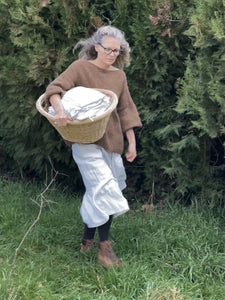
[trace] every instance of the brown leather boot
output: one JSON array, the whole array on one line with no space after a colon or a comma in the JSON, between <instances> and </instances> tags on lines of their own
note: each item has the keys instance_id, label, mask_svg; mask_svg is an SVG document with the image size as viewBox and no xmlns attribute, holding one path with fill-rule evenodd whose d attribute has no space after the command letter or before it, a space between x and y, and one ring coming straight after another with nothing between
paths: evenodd
<instances>
[{"instance_id":1,"label":"brown leather boot","mask_svg":"<svg viewBox=\"0 0 225 300\"><path fill-rule=\"evenodd\" d=\"M82 239L81 241L81 245L80 252L85 252L89 251L93 243L93 239L87 240L89 239Z\"/></svg>"},{"instance_id":2,"label":"brown leather boot","mask_svg":"<svg viewBox=\"0 0 225 300\"><path fill-rule=\"evenodd\" d=\"M116 266L120 267L122 266L122 262L116 255L113 250L111 246L111 242L108 240L104 241L99 243L98 262L103 266L106 268L113 267L111 266Z\"/></svg>"}]
</instances>

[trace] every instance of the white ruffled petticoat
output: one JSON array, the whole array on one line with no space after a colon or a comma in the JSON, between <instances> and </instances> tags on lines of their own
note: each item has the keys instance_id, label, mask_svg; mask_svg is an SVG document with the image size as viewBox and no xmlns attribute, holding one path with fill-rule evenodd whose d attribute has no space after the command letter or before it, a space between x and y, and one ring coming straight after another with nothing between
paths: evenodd
<instances>
[{"instance_id":1,"label":"white ruffled petticoat","mask_svg":"<svg viewBox=\"0 0 225 300\"><path fill-rule=\"evenodd\" d=\"M125 179L126 181L126 175L121 156L116 153L111 153L106 151L101 147L95 144L84 144L74 143L72 146L72 151L73 157L79 168L86 190L83 199L80 211L83 221L89 228L101 226L108 221L110 214L115 217L124 213L129 210L128 202L121 192L126 186Z\"/></svg>"}]
</instances>

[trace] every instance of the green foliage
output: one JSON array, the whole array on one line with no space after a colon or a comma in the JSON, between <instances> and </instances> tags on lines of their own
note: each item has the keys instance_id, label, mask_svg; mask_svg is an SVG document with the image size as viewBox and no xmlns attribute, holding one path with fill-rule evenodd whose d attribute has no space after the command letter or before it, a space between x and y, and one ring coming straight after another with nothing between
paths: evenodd
<instances>
[{"instance_id":1,"label":"green foliage","mask_svg":"<svg viewBox=\"0 0 225 300\"><path fill-rule=\"evenodd\" d=\"M222 22L224 25L224 5L222 1L195 1L190 20L190 27L185 33L192 41L194 47L186 61L186 69L183 77L179 84L178 93L179 95L176 107L176 111L183 116L185 116L186 122L184 133L198 140L199 150L192 148L195 153L195 159L193 159L193 152L187 152L188 148L184 148L184 152L186 157L182 159L185 164L185 168L192 172L193 182L188 184L189 190L199 181L198 187L205 194L205 190L218 192L224 187L221 183L222 170L224 170L224 151L223 144L224 138L225 104L224 100L225 90L224 73L225 65L223 56L225 44ZM178 156L178 151L174 148L174 155ZM195 172L191 170L195 161ZM207 200L210 201L210 196Z\"/></svg>"},{"instance_id":2,"label":"green foliage","mask_svg":"<svg viewBox=\"0 0 225 300\"><path fill-rule=\"evenodd\" d=\"M174 21L164 25L160 24L155 25L150 22L149 15L157 16L157 3L148 1L136 1L133 8L139 12L138 14L132 14L132 21L130 26L133 38L132 49L133 60L131 66L127 71L130 83L131 93L138 106L144 125L143 129L140 134L141 145L142 149L140 154L141 162L144 166L145 174L145 178L142 187L145 191L151 191L152 182L155 181L156 193L158 198L164 197L173 187L173 182L164 171L166 165L171 156L170 148L172 142L177 142L179 127L182 125L177 114L174 109L177 100L176 93L176 79L183 75L185 68L184 59L188 53L187 50L191 47L190 40L181 33L188 27L184 20L185 20L187 12L181 10L181 6L187 8L183 1L177 3L176 10L171 9L171 17ZM162 35L169 27L171 30L171 37ZM176 14L180 12L179 16Z\"/></svg>"},{"instance_id":3,"label":"green foliage","mask_svg":"<svg viewBox=\"0 0 225 300\"><path fill-rule=\"evenodd\" d=\"M2 39L7 40L1 48L1 89L0 96L1 100L0 113L0 136L3 138L1 142L5 151L17 162L18 168L22 171L29 170L29 172L34 170L38 175L45 176L46 170L52 168L50 161L52 162L54 167L62 172L67 169L62 165L71 165L71 171L74 166L71 160L70 152L50 125L40 116L35 107L35 102L44 91L49 82L59 74L72 60L72 47L76 41L80 38L79 28L74 24L73 40L71 37L71 29L66 25L70 24L71 14L76 9L78 14L82 15L82 8L78 7L79 2L74 7L72 11L68 9L68 6L62 7L60 1L56 1L47 7L40 7L40 1L19 1L12 3L3 3L3 9L7 16L2 22L2 27L8 29L2 32ZM69 170L66 174L70 174Z\"/></svg>"},{"instance_id":4,"label":"green foliage","mask_svg":"<svg viewBox=\"0 0 225 300\"><path fill-rule=\"evenodd\" d=\"M0 17L0 97L0 149L4 156L21 173L44 177L51 172L52 167L66 175L65 180L68 183L70 177L75 186L81 188L81 182L79 173L71 157L70 150L48 122L36 111L35 102L44 91L49 83L57 76L76 58L71 53L77 41L92 34L96 27L106 24L111 24L123 30L131 47L131 65L126 70L131 94L139 110L143 124L142 130L137 133L138 157L133 165L126 163L128 174L128 193L134 194L138 192L145 197L150 193L154 181L156 199L170 198L176 200L184 196L189 199L199 195L215 195L204 198L209 202L217 197L220 202L223 197L224 160L225 106L224 102L225 54L225 39L224 0L205 1L191 0L187 1L181 0L108 0L48 1L48 6L42 6L40 0L12 1L1 1ZM0 163L4 167L4 159Z\"/></svg>"}]
</instances>

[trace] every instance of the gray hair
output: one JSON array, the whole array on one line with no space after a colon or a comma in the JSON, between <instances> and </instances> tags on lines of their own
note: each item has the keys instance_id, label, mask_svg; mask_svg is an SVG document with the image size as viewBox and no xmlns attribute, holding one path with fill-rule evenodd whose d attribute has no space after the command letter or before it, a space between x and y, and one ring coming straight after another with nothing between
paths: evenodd
<instances>
[{"instance_id":1,"label":"gray hair","mask_svg":"<svg viewBox=\"0 0 225 300\"><path fill-rule=\"evenodd\" d=\"M75 46L73 50L74 51L79 48L81 47L81 49L78 56L81 58L88 60L92 60L97 58L97 53L95 49L95 45L102 43L103 38L106 37L110 37L121 41L120 53L117 58L113 65L116 67L121 68L124 66L128 66L130 62L130 48L128 43L125 39L124 33L115 27L111 26L101 26L93 35L93 36L84 41L79 41Z\"/></svg>"}]
</instances>

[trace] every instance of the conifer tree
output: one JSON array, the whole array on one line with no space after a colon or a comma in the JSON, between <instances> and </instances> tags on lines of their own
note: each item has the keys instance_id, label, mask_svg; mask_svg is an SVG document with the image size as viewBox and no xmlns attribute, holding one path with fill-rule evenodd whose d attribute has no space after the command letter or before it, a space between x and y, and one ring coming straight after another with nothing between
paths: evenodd
<instances>
[{"instance_id":1,"label":"conifer tree","mask_svg":"<svg viewBox=\"0 0 225 300\"><path fill-rule=\"evenodd\" d=\"M191 46L191 42L183 33L188 27L187 16L188 2L184 1L176 1L176 5L168 1L145 1L144 6L142 1L134 2L134 10L140 13L134 14L130 25L133 41L132 49L133 59L131 66L128 70L128 74L131 85L131 92L141 112L144 125L140 134L141 148L141 164L144 168L145 178L142 171L138 179L136 174L137 182L145 192L151 192L152 183L154 183L156 195L158 199L162 199L173 191L176 180L172 175L165 171L168 162L171 158L171 144L175 141L179 139L179 130L182 126L182 122L180 117L174 110L177 99L176 90L177 78L182 77L185 69L185 59Z\"/></svg>"},{"instance_id":2,"label":"conifer tree","mask_svg":"<svg viewBox=\"0 0 225 300\"><path fill-rule=\"evenodd\" d=\"M78 173L72 160L70 151L53 128L36 110L35 103L38 98L45 90L48 84L64 70L77 56L73 54L73 48L76 42L91 35L99 26L108 24L116 26L124 31L131 48L131 64L126 70L130 91L141 115L143 129L137 133L139 158L132 165L127 164L128 178L133 181L134 192L150 193L153 185L157 199L185 197L189 199L201 196L206 199L223 199L224 161L224 62L225 58L224 49L225 26L223 0L97 0L15 0L1 0L0 22L0 153L21 172L45 175L47 169L54 167L61 172L71 176L73 183L80 184ZM0 165L8 163L2 159Z\"/></svg>"},{"instance_id":3,"label":"conifer tree","mask_svg":"<svg viewBox=\"0 0 225 300\"><path fill-rule=\"evenodd\" d=\"M48 84L66 68L73 60L72 50L75 43L86 31L85 25L88 9L88 5L84 6L84 1L71 1L50 1L28 0L26 1L6 1L2 3L1 39L5 40L1 48L1 75L0 73L1 87L0 126L1 130L0 135L2 138L1 145L5 152L17 162L18 168L22 171L30 171L35 170L36 173L44 174L47 164L51 169L50 160L53 162L55 167L59 165L61 170L63 169L63 164L68 164L71 160L69 151L52 127L38 114L34 103L45 90ZM62 151L65 155L60 155Z\"/></svg>"},{"instance_id":4,"label":"conifer tree","mask_svg":"<svg viewBox=\"0 0 225 300\"><path fill-rule=\"evenodd\" d=\"M181 140L173 145L173 156L170 162L172 168L172 161L179 156L183 175L178 178L178 185L185 191L196 195L196 189L205 201L210 201L221 200L221 191L223 190L224 170L224 140L225 103L224 99L225 91L225 58L224 54L225 44L225 31L224 6L223 1L195 1L190 14L190 27L185 33L192 41L193 45L193 49L190 53L186 62L186 70L183 78L180 82L180 86L178 90L179 95L177 104L176 111L183 116L185 123L185 128L182 132ZM178 170L176 165L174 172Z\"/></svg>"}]
</instances>

